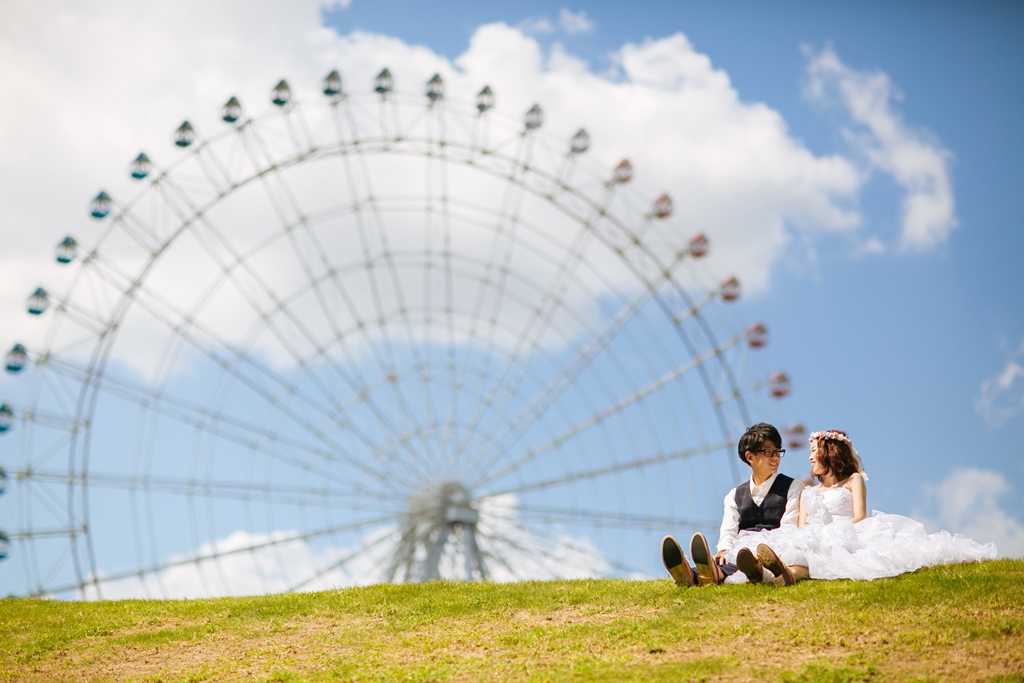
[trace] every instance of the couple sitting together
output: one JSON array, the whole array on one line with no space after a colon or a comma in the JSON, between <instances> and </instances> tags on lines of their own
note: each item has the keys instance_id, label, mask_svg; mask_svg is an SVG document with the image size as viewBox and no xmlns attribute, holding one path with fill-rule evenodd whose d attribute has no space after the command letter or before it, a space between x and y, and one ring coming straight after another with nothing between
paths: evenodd
<instances>
[{"instance_id":1,"label":"couple sitting together","mask_svg":"<svg viewBox=\"0 0 1024 683\"><path fill-rule=\"evenodd\" d=\"M810 434L810 471L819 484L812 487L777 472L785 452L778 429L764 422L749 428L739 440L738 455L752 470L751 479L731 490L724 500L725 509L716 554L712 555L704 535L696 532L690 542L691 566L675 538L666 535L661 548L663 563L678 586L751 582L788 586L802 579L871 579L893 576L927 566L993 559L998 555L994 543L983 544L943 531L929 535L922 524L904 516L866 511L866 474L847 433L833 429Z\"/></svg>"}]
</instances>

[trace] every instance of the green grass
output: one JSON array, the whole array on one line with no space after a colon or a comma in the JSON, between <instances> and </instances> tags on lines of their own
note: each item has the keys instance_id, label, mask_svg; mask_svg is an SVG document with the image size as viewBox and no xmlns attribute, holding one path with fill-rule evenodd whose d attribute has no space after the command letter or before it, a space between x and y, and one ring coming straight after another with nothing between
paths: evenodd
<instances>
[{"instance_id":1,"label":"green grass","mask_svg":"<svg viewBox=\"0 0 1024 683\"><path fill-rule=\"evenodd\" d=\"M988 563L942 567L875 582L804 582L788 589L744 585L682 590L669 581L565 581L501 584L384 585L309 594L179 601L64 602L22 599L0 600L0 681L102 680L173 681L259 680L264 681L786 681L790 683L876 681L991 681L1024 683L1024 560L1001 560Z\"/></svg>"}]
</instances>

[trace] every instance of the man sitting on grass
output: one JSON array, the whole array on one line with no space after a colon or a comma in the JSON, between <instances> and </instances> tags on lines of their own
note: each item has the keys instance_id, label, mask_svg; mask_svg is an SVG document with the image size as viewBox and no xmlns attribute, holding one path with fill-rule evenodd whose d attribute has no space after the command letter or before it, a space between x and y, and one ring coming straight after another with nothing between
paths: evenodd
<instances>
[{"instance_id":1,"label":"man sitting on grass","mask_svg":"<svg viewBox=\"0 0 1024 683\"><path fill-rule=\"evenodd\" d=\"M724 500L724 512L716 555L711 556L705 536L698 532L693 535L690 545L691 556L696 568L690 566L677 541L670 534L663 539L661 549L663 564L677 584L683 586L720 584L726 581L733 583L769 581L774 577L765 571L758 559L745 547L737 553L736 564L726 563L725 556L740 531L775 529L784 524L797 524L800 495L805 484L777 472L785 452L779 431L768 423L759 423L748 428L738 442L738 455L752 470L750 479L730 491Z\"/></svg>"}]
</instances>

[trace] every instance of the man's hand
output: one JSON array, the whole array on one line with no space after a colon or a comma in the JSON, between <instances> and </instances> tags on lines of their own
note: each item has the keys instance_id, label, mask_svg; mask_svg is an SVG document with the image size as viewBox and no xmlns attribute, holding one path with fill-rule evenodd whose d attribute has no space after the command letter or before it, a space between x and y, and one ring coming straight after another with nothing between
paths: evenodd
<instances>
[{"instance_id":1,"label":"man's hand","mask_svg":"<svg viewBox=\"0 0 1024 683\"><path fill-rule=\"evenodd\" d=\"M717 564L722 565L726 563L725 556L727 551L721 551L715 555L714 558Z\"/></svg>"}]
</instances>

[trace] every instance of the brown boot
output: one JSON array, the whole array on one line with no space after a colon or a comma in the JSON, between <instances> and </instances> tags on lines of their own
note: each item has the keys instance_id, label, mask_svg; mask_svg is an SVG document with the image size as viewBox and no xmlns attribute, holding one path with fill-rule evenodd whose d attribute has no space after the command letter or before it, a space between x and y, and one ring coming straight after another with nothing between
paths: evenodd
<instances>
[{"instance_id":1,"label":"brown boot","mask_svg":"<svg viewBox=\"0 0 1024 683\"><path fill-rule=\"evenodd\" d=\"M687 587L693 586L695 582L695 577L678 543L670 534L662 540L661 549L663 564L678 586Z\"/></svg>"},{"instance_id":2,"label":"brown boot","mask_svg":"<svg viewBox=\"0 0 1024 683\"><path fill-rule=\"evenodd\" d=\"M690 546L692 558L697 568L697 585L700 586L721 584L725 577L711 553L705 537L699 532L693 535Z\"/></svg>"},{"instance_id":3,"label":"brown boot","mask_svg":"<svg viewBox=\"0 0 1024 683\"><path fill-rule=\"evenodd\" d=\"M764 581L763 567L761 563L748 548L742 548L737 552L736 563L737 567L747 578L748 582L758 584Z\"/></svg>"},{"instance_id":4,"label":"brown boot","mask_svg":"<svg viewBox=\"0 0 1024 683\"><path fill-rule=\"evenodd\" d=\"M795 578L788 566L783 563L774 550L764 544L759 544L757 550L757 556L763 566L775 575L773 584L780 587L793 585L795 582Z\"/></svg>"}]
</instances>

